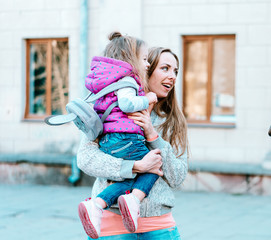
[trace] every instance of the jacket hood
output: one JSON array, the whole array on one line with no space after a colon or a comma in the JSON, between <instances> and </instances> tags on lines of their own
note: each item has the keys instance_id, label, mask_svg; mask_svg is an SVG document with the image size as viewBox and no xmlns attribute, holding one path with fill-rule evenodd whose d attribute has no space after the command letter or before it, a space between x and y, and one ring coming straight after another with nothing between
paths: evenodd
<instances>
[{"instance_id":1,"label":"jacket hood","mask_svg":"<svg viewBox=\"0 0 271 240\"><path fill-rule=\"evenodd\" d=\"M105 87L118 80L126 76L130 76L134 77L133 70L132 66L128 63L123 61L105 57L97 57L97 56L92 59L91 66L91 72L86 78L85 82L85 86L92 92L96 94L98 92ZM138 78L136 78L137 83L138 82Z\"/></svg>"}]
</instances>

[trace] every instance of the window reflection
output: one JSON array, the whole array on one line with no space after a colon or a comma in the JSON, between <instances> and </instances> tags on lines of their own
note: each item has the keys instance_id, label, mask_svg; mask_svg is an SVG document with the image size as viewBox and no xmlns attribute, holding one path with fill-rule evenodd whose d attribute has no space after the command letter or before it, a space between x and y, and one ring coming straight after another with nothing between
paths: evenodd
<instances>
[{"instance_id":1,"label":"window reflection","mask_svg":"<svg viewBox=\"0 0 271 240\"><path fill-rule=\"evenodd\" d=\"M186 54L187 58L186 58L185 81L185 112L187 119L206 120L207 114L206 109L207 99L207 95L208 67L207 63L208 51L207 41L195 41L187 43L187 50Z\"/></svg>"},{"instance_id":2,"label":"window reflection","mask_svg":"<svg viewBox=\"0 0 271 240\"><path fill-rule=\"evenodd\" d=\"M29 110L31 114L45 115L46 111L46 95L45 97L46 91L46 44L31 44L30 49L30 67L29 65L30 71L30 77L29 100Z\"/></svg>"},{"instance_id":3,"label":"window reflection","mask_svg":"<svg viewBox=\"0 0 271 240\"><path fill-rule=\"evenodd\" d=\"M212 90L212 118L222 121L226 121L227 117L231 118L235 114L234 110L235 102L235 89L234 85L235 81L235 43L234 39L214 39L213 44L213 55Z\"/></svg>"},{"instance_id":4,"label":"window reflection","mask_svg":"<svg viewBox=\"0 0 271 240\"><path fill-rule=\"evenodd\" d=\"M60 114L65 113L65 107L68 101L68 71L69 73L68 64L68 42L59 42L55 40L53 41L52 42L52 73L51 100L52 114Z\"/></svg>"}]
</instances>

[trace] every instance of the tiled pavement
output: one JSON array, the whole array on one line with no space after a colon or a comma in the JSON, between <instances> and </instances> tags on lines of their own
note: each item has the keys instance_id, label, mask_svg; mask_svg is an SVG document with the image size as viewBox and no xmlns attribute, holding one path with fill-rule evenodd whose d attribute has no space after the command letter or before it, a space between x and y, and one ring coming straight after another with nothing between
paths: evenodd
<instances>
[{"instance_id":1,"label":"tiled pavement","mask_svg":"<svg viewBox=\"0 0 271 240\"><path fill-rule=\"evenodd\" d=\"M7 240L72 240L87 239L77 215L77 205L83 199L89 197L91 191L91 187L77 187L32 185L0 185L0 240ZM176 206L173 213L175 219L183 240L271 240L271 196L239 195L232 195L220 193L186 192L177 191L176 194Z\"/></svg>"}]
</instances>

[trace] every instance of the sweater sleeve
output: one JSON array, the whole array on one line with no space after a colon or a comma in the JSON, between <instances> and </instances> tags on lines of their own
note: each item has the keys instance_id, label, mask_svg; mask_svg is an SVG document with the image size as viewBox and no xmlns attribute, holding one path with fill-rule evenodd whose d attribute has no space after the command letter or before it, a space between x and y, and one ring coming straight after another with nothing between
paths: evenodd
<instances>
[{"instance_id":1,"label":"sweater sleeve","mask_svg":"<svg viewBox=\"0 0 271 240\"><path fill-rule=\"evenodd\" d=\"M159 137L152 141L146 141L147 146L150 150L157 149L157 148L161 150L161 154L163 163L162 168L164 175L163 174L163 179L167 182L170 187L175 188L180 188L182 184L186 177L188 170L187 155L187 151L181 156L176 158L176 154L170 143L166 141L160 136ZM156 126L160 125L162 121L157 117L152 119L152 122L154 126Z\"/></svg>"},{"instance_id":2,"label":"sweater sleeve","mask_svg":"<svg viewBox=\"0 0 271 240\"><path fill-rule=\"evenodd\" d=\"M164 140L159 136L157 139L151 142L147 142L147 145L151 151L152 150L158 148L161 150L161 154L163 163L162 168L164 174L163 176L164 180L168 183L170 187L175 188L179 188L185 179L188 171L187 156L187 152L185 152L182 156L178 157L177 158L172 147L168 142Z\"/></svg>"},{"instance_id":3,"label":"sweater sleeve","mask_svg":"<svg viewBox=\"0 0 271 240\"><path fill-rule=\"evenodd\" d=\"M77 164L80 169L85 173L90 176L106 178L112 180L121 181L127 178L133 178L137 175L132 172L133 166L135 161L128 160L124 160L120 158L116 158L110 155L106 154L100 150L98 144L93 142L89 141L86 136L83 135L78 151L77 156Z\"/></svg>"},{"instance_id":4,"label":"sweater sleeve","mask_svg":"<svg viewBox=\"0 0 271 240\"><path fill-rule=\"evenodd\" d=\"M149 106L149 102L146 96L138 96L136 95L136 91L135 89L130 87L126 87L126 88L119 89L116 93L117 94L118 102L119 107L123 112L128 113L134 112L141 111L148 108ZM132 82L135 84L137 84L135 80L131 78L130 78L127 80L125 77L125 81L128 81Z\"/></svg>"}]
</instances>

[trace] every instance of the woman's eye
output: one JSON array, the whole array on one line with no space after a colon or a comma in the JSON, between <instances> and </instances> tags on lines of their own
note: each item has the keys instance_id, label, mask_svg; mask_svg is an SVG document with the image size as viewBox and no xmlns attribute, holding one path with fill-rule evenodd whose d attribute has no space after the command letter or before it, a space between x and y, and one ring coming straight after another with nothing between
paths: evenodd
<instances>
[{"instance_id":1,"label":"woman's eye","mask_svg":"<svg viewBox=\"0 0 271 240\"><path fill-rule=\"evenodd\" d=\"M168 67L162 67L162 70L167 71L168 69Z\"/></svg>"}]
</instances>

